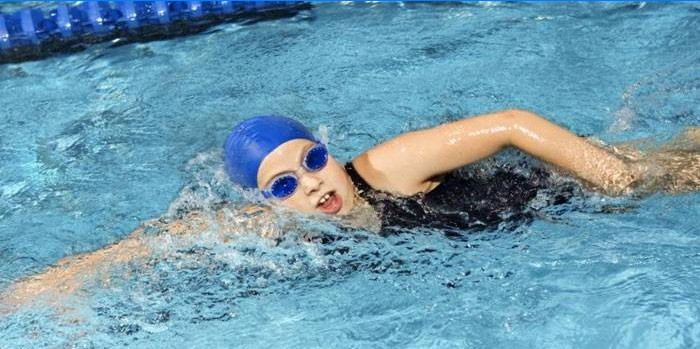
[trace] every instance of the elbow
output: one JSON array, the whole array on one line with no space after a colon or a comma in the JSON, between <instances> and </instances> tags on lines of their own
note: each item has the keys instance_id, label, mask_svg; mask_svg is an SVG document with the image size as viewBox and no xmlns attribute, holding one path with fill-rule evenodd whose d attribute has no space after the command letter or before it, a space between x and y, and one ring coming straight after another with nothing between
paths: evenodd
<instances>
[{"instance_id":1,"label":"elbow","mask_svg":"<svg viewBox=\"0 0 700 349\"><path fill-rule=\"evenodd\" d=\"M503 126L504 126L510 130L516 130L519 126L523 126L527 124L533 117L537 117L534 113L521 109L508 109L500 113L501 118Z\"/></svg>"},{"instance_id":2,"label":"elbow","mask_svg":"<svg viewBox=\"0 0 700 349\"><path fill-rule=\"evenodd\" d=\"M533 112L527 110L521 109L507 109L502 114L505 121L508 126L514 129L520 127L526 127L537 124L547 120L539 115Z\"/></svg>"},{"instance_id":3,"label":"elbow","mask_svg":"<svg viewBox=\"0 0 700 349\"><path fill-rule=\"evenodd\" d=\"M528 124L531 124L533 118L538 118L536 114L522 109L508 109L500 113L502 128L507 131L507 146L512 146L516 145L518 136L523 130L528 128Z\"/></svg>"},{"instance_id":4,"label":"elbow","mask_svg":"<svg viewBox=\"0 0 700 349\"><path fill-rule=\"evenodd\" d=\"M504 117L504 118L512 123L516 123L525 120L533 118L541 118L536 114L527 110L521 109L509 109L502 112Z\"/></svg>"}]
</instances>

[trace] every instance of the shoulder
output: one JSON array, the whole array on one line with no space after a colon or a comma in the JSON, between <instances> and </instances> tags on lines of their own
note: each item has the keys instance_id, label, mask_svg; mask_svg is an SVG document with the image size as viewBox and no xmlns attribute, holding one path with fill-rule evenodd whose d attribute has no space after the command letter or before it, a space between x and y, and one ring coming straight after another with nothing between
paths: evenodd
<instances>
[{"instance_id":1,"label":"shoulder","mask_svg":"<svg viewBox=\"0 0 700 349\"><path fill-rule=\"evenodd\" d=\"M352 165L359 176L370 186L374 189L384 191L399 196L409 196L421 193L427 193L439 185L443 177L439 176L435 177L421 183L414 183L406 181L400 179L406 174L399 171L392 172L382 169L382 165L377 163L377 161L382 161L382 158L372 157L372 148L370 150L360 155L351 161Z\"/></svg>"}]
</instances>

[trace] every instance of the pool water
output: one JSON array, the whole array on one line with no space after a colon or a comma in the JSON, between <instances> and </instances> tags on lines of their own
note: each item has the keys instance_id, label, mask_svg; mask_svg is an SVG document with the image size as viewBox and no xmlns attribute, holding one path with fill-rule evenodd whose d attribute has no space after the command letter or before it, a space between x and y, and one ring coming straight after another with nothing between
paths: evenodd
<instances>
[{"instance_id":1,"label":"pool water","mask_svg":"<svg viewBox=\"0 0 700 349\"><path fill-rule=\"evenodd\" d=\"M592 135L611 143L641 138L667 140L683 128L700 124L700 6L696 3L453 3L320 3L294 17L249 25L227 24L198 36L116 47L101 44L77 54L0 67L0 290L24 276L35 274L64 257L99 249L123 238L146 221L183 210L206 209L226 199L236 208L244 205L247 194L227 183L223 170L221 147L232 125L251 115L273 113L292 115L329 140L330 151L342 162L399 133L475 114L513 107L531 109L580 134ZM700 193L656 195L640 200L614 199L590 193L584 206L597 207L623 202L627 209L614 214L561 208L557 214L508 231L466 232L459 238L423 229L384 238L362 230L348 231L318 219L283 216L279 220L296 222L281 239L257 238L258 227L227 240L210 231L164 238L147 261L98 268L62 309L29 305L10 315L0 315L0 348L208 347L361 348L427 347L646 348L690 348L700 346ZM330 243L306 243L301 235L331 236Z\"/></svg>"}]
</instances>

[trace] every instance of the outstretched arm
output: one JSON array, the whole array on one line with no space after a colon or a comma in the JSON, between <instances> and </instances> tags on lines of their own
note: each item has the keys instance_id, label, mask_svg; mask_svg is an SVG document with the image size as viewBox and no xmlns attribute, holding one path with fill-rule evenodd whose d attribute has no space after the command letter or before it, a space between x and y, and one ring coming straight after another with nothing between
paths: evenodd
<instances>
[{"instance_id":1,"label":"outstretched arm","mask_svg":"<svg viewBox=\"0 0 700 349\"><path fill-rule=\"evenodd\" d=\"M468 118L427 129L406 133L371 149L352 162L367 181L376 188L408 195L423 191L431 186L431 178L492 155L506 147L513 146L545 162L552 164L593 185L611 194L620 194L638 179L638 173L623 159L601 148L531 112L514 109Z\"/></svg>"},{"instance_id":2,"label":"outstretched arm","mask_svg":"<svg viewBox=\"0 0 700 349\"><path fill-rule=\"evenodd\" d=\"M39 274L25 278L11 285L0 294L0 313L12 311L28 303L38 301L49 305L60 306L65 298L69 297L88 282L92 280L109 266L128 263L136 259L147 255L150 251L148 247L142 243L143 228L139 228L126 238L117 243L96 251L64 258L59 261ZM108 277L102 282L109 282Z\"/></svg>"},{"instance_id":3,"label":"outstretched arm","mask_svg":"<svg viewBox=\"0 0 700 349\"><path fill-rule=\"evenodd\" d=\"M144 227L138 228L127 237L116 243L96 251L68 257L62 259L39 274L27 277L14 283L0 293L0 314L13 311L26 304L37 302L42 305L61 306L64 300L91 283L108 284L112 268L135 262L140 262L153 257L153 248L162 245L161 239L178 235L185 236L192 233L196 234L212 229L225 241L230 236L245 232L258 231L264 237L274 237L278 232L270 218L271 213L257 206L251 206L239 211L225 207L220 208L214 217L200 211L193 211L181 218L173 220L154 220L144 223ZM156 229L158 233L150 234L144 231L151 228Z\"/></svg>"}]
</instances>

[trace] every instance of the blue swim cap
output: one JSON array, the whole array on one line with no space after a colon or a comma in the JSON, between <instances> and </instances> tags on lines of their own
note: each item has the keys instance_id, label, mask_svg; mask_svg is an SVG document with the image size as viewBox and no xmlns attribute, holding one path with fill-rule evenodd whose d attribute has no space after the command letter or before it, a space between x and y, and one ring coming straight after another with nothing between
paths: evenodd
<instances>
[{"instance_id":1,"label":"blue swim cap","mask_svg":"<svg viewBox=\"0 0 700 349\"><path fill-rule=\"evenodd\" d=\"M228 137L224 146L226 170L233 182L248 187L257 188L257 174L261 163L265 157L281 144L294 139L304 139L315 141L313 135L299 122L287 117L281 116L265 115L250 118L236 125Z\"/></svg>"}]
</instances>

